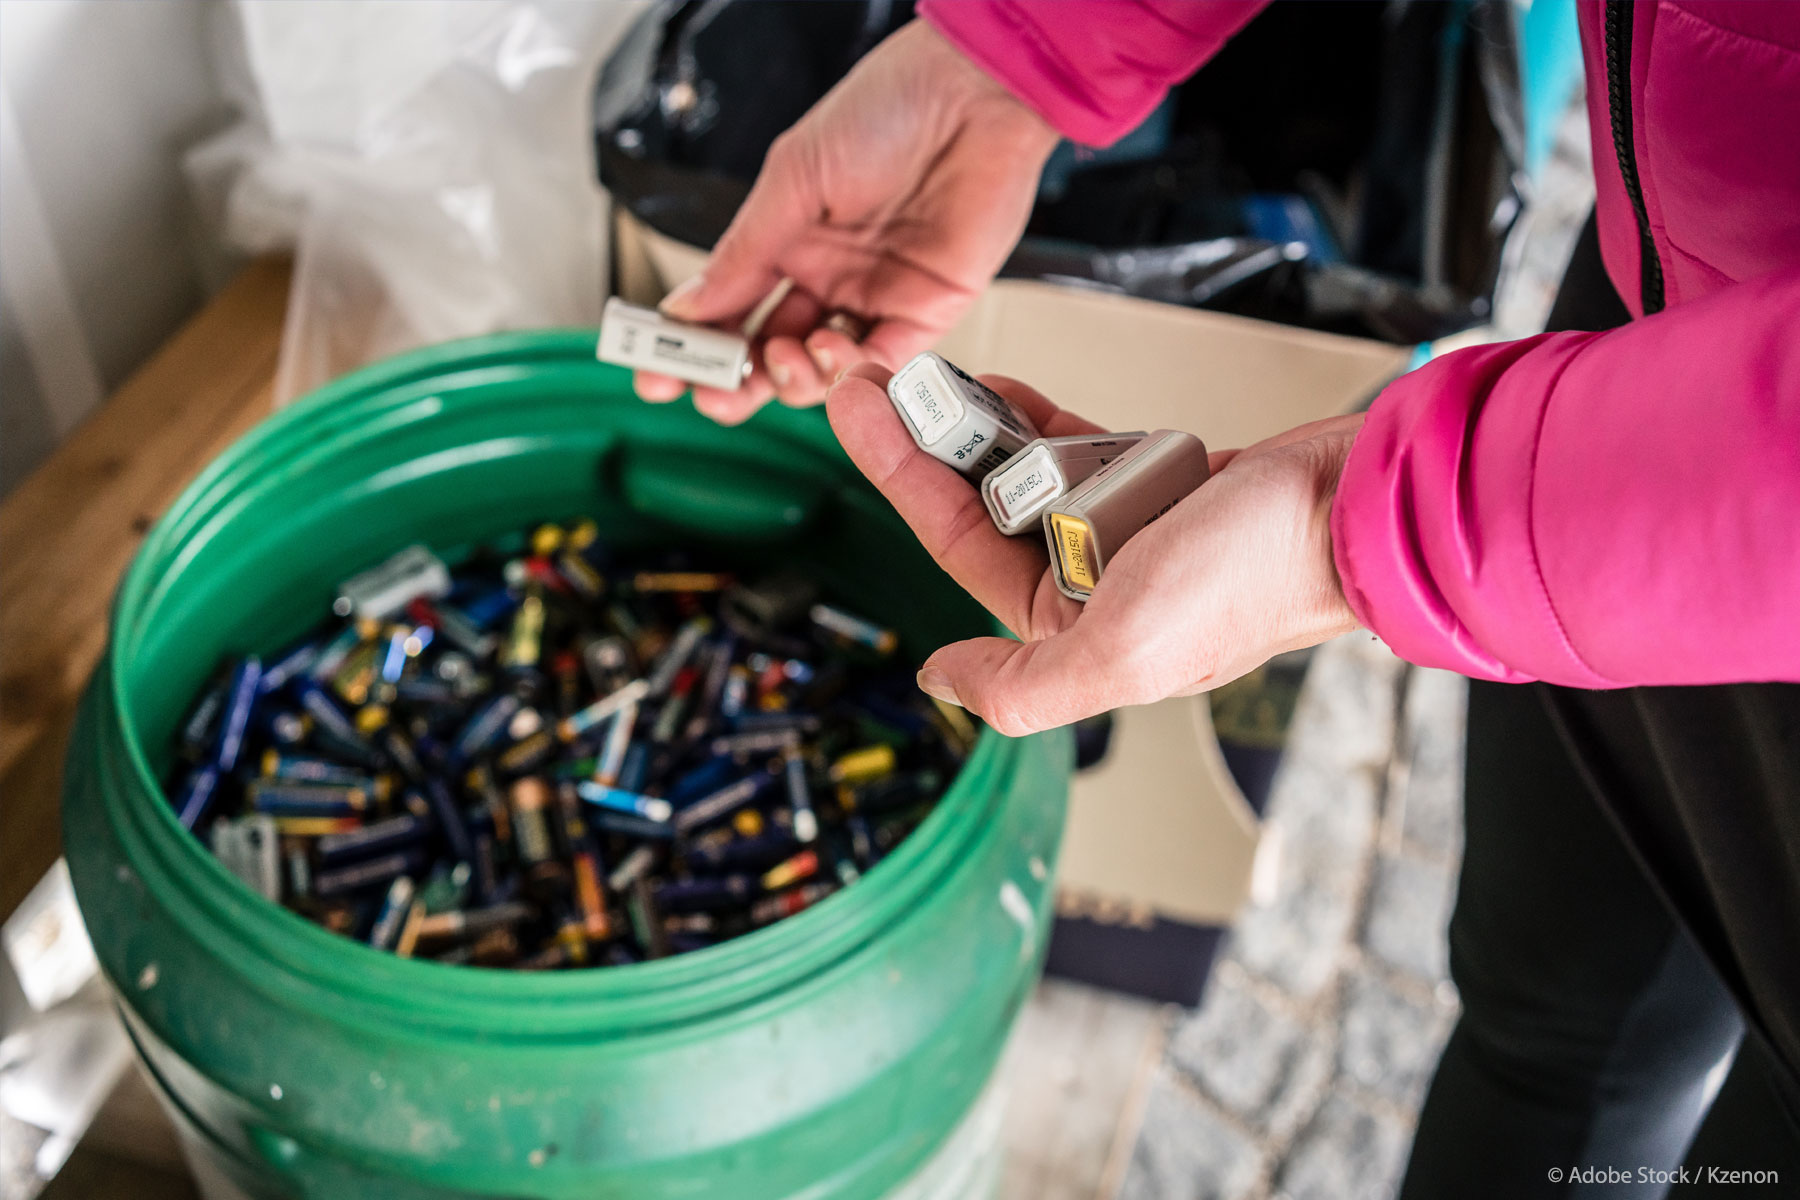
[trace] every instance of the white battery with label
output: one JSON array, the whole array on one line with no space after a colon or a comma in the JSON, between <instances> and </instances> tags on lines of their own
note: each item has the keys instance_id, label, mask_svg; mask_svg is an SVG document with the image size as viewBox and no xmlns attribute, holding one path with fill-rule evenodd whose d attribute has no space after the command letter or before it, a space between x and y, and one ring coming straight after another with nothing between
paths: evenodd
<instances>
[{"instance_id":1,"label":"white battery with label","mask_svg":"<svg viewBox=\"0 0 1800 1200\"><path fill-rule=\"evenodd\" d=\"M986 476L980 488L993 522L1003 534L1014 535L1035 527L1045 507L1074 488L1146 436L1141 432L1081 435L1037 439Z\"/></svg>"},{"instance_id":2,"label":"white battery with label","mask_svg":"<svg viewBox=\"0 0 1800 1200\"><path fill-rule=\"evenodd\" d=\"M1054 578L1061 592L1084 603L1099 582L1108 561L1133 536L1203 484L1209 476L1208 452L1199 438L1181 431L1159 430L1149 434L1045 510L1043 520Z\"/></svg>"},{"instance_id":3,"label":"white battery with label","mask_svg":"<svg viewBox=\"0 0 1800 1200\"><path fill-rule=\"evenodd\" d=\"M740 387L752 370L749 340L731 332L675 321L652 309L639 307L612 296L605 304L596 355L599 360L628 368L675 377L694 384L728 390Z\"/></svg>"},{"instance_id":4,"label":"white battery with label","mask_svg":"<svg viewBox=\"0 0 1800 1200\"><path fill-rule=\"evenodd\" d=\"M1039 436L1028 417L1008 401L934 352L924 352L912 359L892 377L887 394L920 448L972 480L979 480Z\"/></svg>"},{"instance_id":5,"label":"white battery with label","mask_svg":"<svg viewBox=\"0 0 1800 1200\"><path fill-rule=\"evenodd\" d=\"M342 582L332 610L341 617L353 616L359 620L386 620L398 614L415 599L436 600L450 592L451 580L447 567L428 547L418 544L399 551L381 563Z\"/></svg>"}]
</instances>

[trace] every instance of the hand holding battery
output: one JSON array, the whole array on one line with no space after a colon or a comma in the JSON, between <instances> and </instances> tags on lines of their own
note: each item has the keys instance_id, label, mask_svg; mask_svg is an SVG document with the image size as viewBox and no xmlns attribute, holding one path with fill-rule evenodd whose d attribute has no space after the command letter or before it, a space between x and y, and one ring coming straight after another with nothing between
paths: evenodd
<instances>
[{"instance_id":1,"label":"hand holding battery","mask_svg":"<svg viewBox=\"0 0 1800 1200\"><path fill-rule=\"evenodd\" d=\"M956 320L990 280L1024 228L1040 168L1057 141L1055 131L929 27L916 21L886 40L772 147L749 197L720 241L703 276L664 301L666 315L734 331L784 277L794 286L761 325L756 368L735 390L701 387L694 392L697 408L724 423L743 421L774 394L788 404L814 404L841 370L866 359L897 365L930 343ZM645 400L673 400L687 390L686 383L668 376L639 373L635 386ZM823 324L837 310L856 315L870 326L860 344Z\"/></svg>"},{"instance_id":2,"label":"hand holding battery","mask_svg":"<svg viewBox=\"0 0 1800 1200\"><path fill-rule=\"evenodd\" d=\"M1002 535L975 483L919 447L886 395L887 371L864 364L832 388L827 407L835 432L857 466L881 490L941 566L1022 640L980 638L940 648L920 673L920 686L937 697L963 705L1009 736L1030 733L1118 707L1207 690L1239 677L1276 653L1319 642L1356 627L1336 574L1328 528L1332 496L1362 417L1337 418L1301 427L1243 450L1210 454L1211 479L1112 552L1085 605L1064 596L1048 563L1043 536ZM989 375L982 381L1017 407L1044 437L1101 434L1102 430L1015 381Z\"/></svg>"}]
</instances>

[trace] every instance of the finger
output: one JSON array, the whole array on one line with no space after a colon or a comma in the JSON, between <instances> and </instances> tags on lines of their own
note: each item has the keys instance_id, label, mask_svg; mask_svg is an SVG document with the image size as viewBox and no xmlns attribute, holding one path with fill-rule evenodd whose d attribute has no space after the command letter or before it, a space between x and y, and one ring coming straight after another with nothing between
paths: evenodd
<instances>
[{"instance_id":1,"label":"finger","mask_svg":"<svg viewBox=\"0 0 1800 1200\"><path fill-rule=\"evenodd\" d=\"M818 300L799 288L787 292L765 321L759 344L762 371L768 372L770 386L784 405L814 405L824 398L824 386L829 380L821 380L800 340L814 330L824 313Z\"/></svg>"},{"instance_id":2,"label":"finger","mask_svg":"<svg viewBox=\"0 0 1800 1200\"><path fill-rule=\"evenodd\" d=\"M766 403L769 397L766 389L759 394L740 389L735 391L725 391L718 389L701 387L694 389L694 403L697 410L722 425L735 426L747 420Z\"/></svg>"},{"instance_id":3,"label":"finger","mask_svg":"<svg viewBox=\"0 0 1800 1200\"><path fill-rule=\"evenodd\" d=\"M921 689L938 698L961 705L1007 736L1024 736L1150 698L1123 668L1124 656L1109 651L1108 623L1085 616L1063 632L1039 641L1022 643L1000 638L981 638L946 645L929 658L917 676Z\"/></svg>"},{"instance_id":4,"label":"finger","mask_svg":"<svg viewBox=\"0 0 1800 1200\"><path fill-rule=\"evenodd\" d=\"M696 409L723 424L734 425L742 422L759 409L772 397L774 390L765 368L757 364L738 389L724 389L696 385L693 390Z\"/></svg>"},{"instance_id":5,"label":"finger","mask_svg":"<svg viewBox=\"0 0 1800 1200\"><path fill-rule=\"evenodd\" d=\"M737 424L748 418L781 389L792 388L794 381L789 369L795 355L811 364L791 337L778 336L809 330L819 317L820 309L816 301L796 289L788 292L763 321L764 338L758 342L753 359L753 368L741 387L732 390L697 388L695 392L697 408L725 424ZM789 344L770 358L770 345ZM815 394L822 399L823 387L814 387Z\"/></svg>"},{"instance_id":6,"label":"finger","mask_svg":"<svg viewBox=\"0 0 1800 1200\"><path fill-rule=\"evenodd\" d=\"M855 341L841 332L827 328L820 328L808 335L804 342L805 350L827 387L849 368L867 360L867 355Z\"/></svg>"},{"instance_id":7,"label":"finger","mask_svg":"<svg viewBox=\"0 0 1800 1200\"><path fill-rule=\"evenodd\" d=\"M879 321L863 340L861 344L864 360L878 363L893 371L931 345L943 331L910 319L890 317Z\"/></svg>"},{"instance_id":8,"label":"finger","mask_svg":"<svg viewBox=\"0 0 1800 1200\"><path fill-rule=\"evenodd\" d=\"M673 377L649 372L638 371L633 374L633 389L641 399L649 402L664 403L677 399L687 391L689 386L686 382Z\"/></svg>"},{"instance_id":9,"label":"finger","mask_svg":"<svg viewBox=\"0 0 1800 1200\"><path fill-rule=\"evenodd\" d=\"M976 489L945 464L919 450L892 407L884 389L889 373L874 364L857 365L831 389L826 408L834 431L855 465L875 484L917 536L922 546L963 588L1014 632L1026 637L1052 632L1073 618L1079 606L1056 593L1041 591L1047 561L1041 537L1008 538L995 528Z\"/></svg>"},{"instance_id":10,"label":"finger","mask_svg":"<svg viewBox=\"0 0 1800 1200\"><path fill-rule=\"evenodd\" d=\"M816 404L823 398L830 379L821 377L815 364L800 340L793 337L772 337L763 344L763 357L765 366L778 398L783 403L792 406Z\"/></svg>"},{"instance_id":11,"label":"finger","mask_svg":"<svg viewBox=\"0 0 1800 1200\"><path fill-rule=\"evenodd\" d=\"M829 388L845 370L868 359L856 342L834 330L822 328L813 331L803 340L773 339L765 346L765 357L778 389L778 397L783 403L796 406L812 405L821 402Z\"/></svg>"},{"instance_id":12,"label":"finger","mask_svg":"<svg viewBox=\"0 0 1800 1200\"><path fill-rule=\"evenodd\" d=\"M821 402L831 377L822 378L799 339L814 331L824 313L818 300L799 288L794 288L775 308L764 323L760 349L761 364L778 398L784 403L792 405L809 405Z\"/></svg>"},{"instance_id":13,"label":"finger","mask_svg":"<svg viewBox=\"0 0 1800 1200\"><path fill-rule=\"evenodd\" d=\"M715 247L703 271L666 296L661 307L666 314L687 321L713 324L748 313L783 277L776 261L785 246L820 213L818 203L808 194L803 172L790 155L771 150L748 196Z\"/></svg>"}]
</instances>

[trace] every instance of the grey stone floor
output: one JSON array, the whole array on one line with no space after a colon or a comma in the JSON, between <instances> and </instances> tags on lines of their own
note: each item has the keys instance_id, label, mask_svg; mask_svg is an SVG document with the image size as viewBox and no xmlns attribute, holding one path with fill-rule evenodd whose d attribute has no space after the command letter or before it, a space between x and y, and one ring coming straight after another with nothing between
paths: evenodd
<instances>
[{"instance_id":1,"label":"grey stone floor","mask_svg":"<svg viewBox=\"0 0 1800 1200\"><path fill-rule=\"evenodd\" d=\"M1456 675L1408 668L1366 633L1323 646L1302 692L1286 762L1270 799L1266 828L1281 841L1278 880L1272 894L1242 914L1198 1010L1173 1010L1120 1195L1128 1200L1289 1200L1378 1198L1394 1193L1421 1099L1458 1006L1445 972L1444 935L1461 847L1461 753L1466 682Z\"/></svg>"}]
</instances>

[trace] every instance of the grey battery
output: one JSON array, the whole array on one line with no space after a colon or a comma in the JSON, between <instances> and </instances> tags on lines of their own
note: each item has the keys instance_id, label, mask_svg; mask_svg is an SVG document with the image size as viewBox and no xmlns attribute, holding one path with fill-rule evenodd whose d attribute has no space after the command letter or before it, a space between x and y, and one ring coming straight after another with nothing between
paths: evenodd
<instances>
[{"instance_id":1,"label":"grey battery","mask_svg":"<svg viewBox=\"0 0 1800 1200\"><path fill-rule=\"evenodd\" d=\"M211 840L215 855L230 872L269 901L281 902L282 883L279 837L274 817L266 815L248 815L232 820L221 820L214 825Z\"/></svg>"},{"instance_id":2,"label":"grey battery","mask_svg":"<svg viewBox=\"0 0 1800 1200\"><path fill-rule=\"evenodd\" d=\"M413 545L398 552L380 564L348 579L340 587L332 609L340 616L362 619L384 620L398 613L415 599L439 599L449 592L451 584L449 573L443 562L424 545Z\"/></svg>"},{"instance_id":3,"label":"grey battery","mask_svg":"<svg viewBox=\"0 0 1800 1200\"><path fill-rule=\"evenodd\" d=\"M893 376L888 385L888 396L920 448L972 480L979 480L1039 436L1030 419L1014 405L936 353L924 352L912 359Z\"/></svg>"},{"instance_id":4,"label":"grey battery","mask_svg":"<svg viewBox=\"0 0 1800 1200\"><path fill-rule=\"evenodd\" d=\"M1207 451L1200 439L1183 431L1159 430L1149 434L1045 510L1043 520L1055 582L1064 595L1085 602L1100 579L1110 558L1133 536L1203 484L1209 476Z\"/></svg>"},{"instance_id":5,"label":"grey battery","mask_svg":"<svg viewBox=\"0 0 1800 1200\"><path fill-rule=\"evenodd\" d=\"M604 306L600 335L596 353L599 360L624 367L676 377L690 383L728 390L738 389L751 371L750 343L743 337L726 331L675 321L652 309L639 307L613 296Z\"/></svg>"},{"instance_id":6,"label":"grey battery","mask_svg":"<svg viewBox=\"0 0 1800 1200\"><path fill-rule=\"evenodd\" d=\"M985 476L981 486L982 495L994 524L1003 534L1014 535L1038 525L1041 513L1049 504L1073 489L1145 436L1142 431L1091 436L1081 435L1038 439Z\"/></svg>"}]
</instances>

